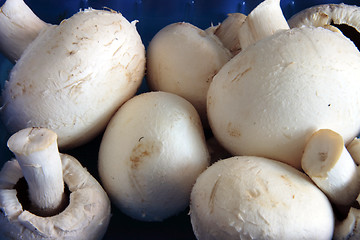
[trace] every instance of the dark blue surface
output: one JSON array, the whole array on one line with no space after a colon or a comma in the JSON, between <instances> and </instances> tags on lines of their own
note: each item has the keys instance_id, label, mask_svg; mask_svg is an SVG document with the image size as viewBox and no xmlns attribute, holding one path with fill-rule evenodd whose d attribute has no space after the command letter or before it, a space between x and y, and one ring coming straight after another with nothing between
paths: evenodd
<instances>
[{"instance_id":1,"label":"dark blue surface","mask_svg":"<svg viewBox=\"0 0 360 240\"><path fill-rule=\"evenodd\" d=\"M257 4L261 2L260 0L183 0L24 0L30 7L40 18L49 23L57 24L62 20L69 17L75 13L80 9L90 7L97 9L108 8L121 12L129 21L135 20L139 20L137 27L146 47L152 37L162 28L171 23L182 21L189 22L201 28L207 28L212 24L216 24L224 20L228 13L237 12L248 14ZM110 225L105 239L194 239L188 215L186 211L177 216L165 221L164 223L144 223L133 220L123 215L113 206L113 218ZM101 136L87 145L68 152L78 158L81 163L96 177L98 177L96 164L97 158L97 152ZM359 0L338 1L320 0L283 0L280 4L287 19L297 12L313 5L328 3L337 3L344 2L348 4L360 4ZM9 136L6 132L2 124L0 122L0 167L6 161L10 159L11 155L6 146L6 142ZM0 54L0 87L2 88L13 65ZM146 91L146 85L143 85L141 91ZM0 0L0 6L6 1ZM84 149L90 149L94 150L90 152Z\"/></svg>"}]
</instances>

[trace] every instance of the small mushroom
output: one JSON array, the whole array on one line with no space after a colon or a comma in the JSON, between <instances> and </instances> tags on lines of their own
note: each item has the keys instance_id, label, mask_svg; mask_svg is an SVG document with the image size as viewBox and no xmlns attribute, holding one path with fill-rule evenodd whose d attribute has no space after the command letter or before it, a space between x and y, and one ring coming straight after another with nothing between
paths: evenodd
<instances>
[{"instance_id":1,"label":"small mushroom","mask_svg":"<svg viewBox=\"0 0 360 240\"><path fill-rule=\"evenodd\" d=\"M306 143L303 156L301 162L302 168L305 172L329 198L331 202L340 207L348 207L355 201L360 192L360 170L353 160L350 154L345 147L343 139L341 135L328 129L322 129L315 132Z\"/></svg>"},{"instance_id":2,"label":"small mushroom","mask_svg":"<svg viewBox=\"0 0 360 240\"><path fill-rule=\"evenodd\" d=\"M180 22L171 24L165 27L158 32L149 43L147 54L147 70L146 79L150 89L156 91L163 91L176 94L191 102L197 110L205 126L207 125L206 108L206 96L208 88L213 77L226 62L230 60L232 56L228 49L224 47L220 40L214 35L213 30L205 31L189 23Z\"/></svg>"},{"instance_id":3,"label":"small mushroom","mask_svg":"<svg viewBox=\"0 0 360 240\"><path fill-rule=\"evenodd\" d=\"M10 61L14 62L18 60L23 52L27 47L37 36L42 29L48 25L36 16L29 7L25 4L23 0L6 0L1 8L0 15L0 50Z\"/></svg>"},{"instance_id":4,"label":"small mushroom","mask_svg":"<svg viewBox=\"0 0 360 240\"><path fill-rule=\"evenodd\" d=\"M205 170L198 178L193 188L191 195L190 216L194 232L198 240L221 239L231 240L236 239L266 239L270 240L287 239L331 239L334 228L334 213L330 202L323 192L302 172L286 164L269 159L252 156L234 157L218 161Z\"/></svg>"},{"instance_id":5,"label":"small mushroom","mask_svg":"<svg viewBox=\"0 0 360 240\"><path fill-rule=\"evenodd\" d=\"M340 31L346 36L350 38L359 49L360 47L360 7L355 5L350 5L342 3L340 4L324 4L311 7L303 10L291 17L288 21L291 28L305 26L309 26L322 27L332 29L336 31Z\"/></svg>"},{"instance_id":6,"label":"small mushroom","mask_svg":"<svg viewBox=\"0 0 360 240\"><path fill-rule=\"evenodd\" d=\"M55 132L44 128L26 128L12 135L8 141L8 146L15 155L16 159L6 162L0 173L0 225L1 223L0 234L1 239L72 239L76 240L83 239L101 239L105 233L110 220L110 201L101 186L81 165L75 158L58 152ZM19 197L21 189L16 187L24 175L27 184L29 193L30 205L29 209L25 209L26 202L21 202ZM64 181L70 193L70 197L67 196L64 186Z\"/></svg>"},{"instance_id":7,"label":"small mushroom","mask_svg":"<svg viewBox=\"0 0 360 240\"><path fill-rule=\"evenodd\" d=\"M185 209L189 203L191 189L199 174L208 167L210 159L200 119L194 107L186 100L174 94L162 92L149 92L136 96L125 103L117 112L111 120L105 131L99 150L99 175L105 189L114 203L122 212L131 217L143 221L161 221L177 214Z\"/></svg>"}]
</instances>

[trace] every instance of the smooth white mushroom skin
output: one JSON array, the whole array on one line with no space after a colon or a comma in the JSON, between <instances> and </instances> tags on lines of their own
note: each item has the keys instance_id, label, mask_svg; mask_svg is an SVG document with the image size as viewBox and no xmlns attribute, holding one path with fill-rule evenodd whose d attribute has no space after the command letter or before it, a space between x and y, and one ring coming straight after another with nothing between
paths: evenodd
<instances>
[{"instance_id":1,"label":"smooth white mushroom skin","mask_svg":"<svg viewBox=\"0 0 360 240\"><path fill-rule=\"evenodd\" d=\"M18 60L24 51L27 47L37 36L42 29L48 25L36 16L29 7L25 4L23 0L6 0L2 6L0 12L0 52L4 54L10 61L14 62Z\"/></svg>"},{"instance_id":2,"label":"smooth white mushroom skin","mask_svg":"<svg viewBox=\"0 0 360 240\"><path fill-rule=\"evenodd\" d=\"M281 31L259 41L241 52L224 65L215 77L210 85L207 97L207 109L210 126L217 140L233 155L252 155L265 157L278 160L289 164L299 169L301 168L301 158L306 141L314 131L323 128L330 129L341 134L346 145L360 132L360 110L359 106L360 100L360 53L352 42L341 34L330 31L323 28L305 27Z\"/></svg>"},{"instance_id":3,"label":"smooth white mushroom skin","mask_svg":"<svg viewBox=\"0 0 360 240\"><path fill-rule=\"evenodd\" d=\"M191 195L190 216L194 232L198 240L223 239L231 240L237 239L331 239L334 228L334 216L331 204L327 198L305 174L286 164L273 160L252 156L242 156L229 158L216 162L201 174L194 185Z\"/></svg>"},{"instance_id":4,"label":"smooth white mushroom skin","mask_svg":"<svg viewBox=\"0 0 360 240\"><path fill-rule=\"evenodd\" d=\"M127 100L135 94L143 79L145 68L145 49L135 26L135 22L130 23L119 13L111 11L88 9L77 13L57 26L50 26L45 29L38 36L26 49L12 70L3 90L1 116L5 126L11 134L26 127L44 127L55 131L58 136L58 144L61 149L76 147L89 141L104 129L114 112Z\"/></svg>"},{"instance_id":5,"label":"smooth white mushroom skin","mask_svg":"<svg viewBox=\"0 0 360 240\"><path fill-rule=\"evenodd\" d=\"M194 107L186 100L174 94L162 92L150 92L136 96L125 103L114 116L107 127L100 145L99 156L99 173L101 181L112 202L124 213L133 218L143 221L161 221L182 211L188 206L189 202L191 189L197 177L209 164L209 154L205 140L200 118Z\"/></svg>"},{"instance_id":6,"label":"smooth white mushroom skin","mask_svg":"<svg viewBox=\"0 0 360 240\"><path fill-rule=\"evenodd\" d=\"M184 98L193 104L199 113L205 127L207 125L206 110L206 96L208 88L213 77L219 70L232 56L229 50L225 48L219 39L214 34L212 30L205 31L196 27L189 23L180 22L168 25L159 31L150 42L147 51L147 70L146 79L151 90L168 92L176 94Z\"/></svg>"},{"instance_id":7,"label":"smooth white mushroom skin","mask_svg":"<svg viewBox=\"0 0 360 240\"><path fill-rule=\"evenodd\" d=\"M61 154L63 177L65 183L70 191L70 196L69 205L61 212L56 215L45 217L38 216L23 208L17 197L16 192L15 185L22 176L21 169L16 160L12 160L7 163L8 167L2 169L0 173L0 226L0 239L34 239L43 240L47 239L76 240L100 240L104 236L110 221L111 213L110 215L111 208L110 201L106 193L99 184L76 159L68 155ZM8 178L5 173L11 169L12 176L18 176L18 180L14 181L13 177Z\"/></svg>"},{"instance_id":8,"label":"smooth white mushroom skin","mask_svg":"<svg viewBox=\"0 0 360 240\"><path fill-rule=\"evenodd\" d=\"M305 172L328 197L332 203L342 206L349 206L353 203L360 192L360 170L353 160L350 154L345 147L343 139L340 134L337 133L328 129L321 129L313 134L307 142L304 151L301 163L302 168Z\"/></svg>"},{"instance_id":9,"label":"smooth white mushroom skin","mask_svg":"<svg viewBox=\"0 0 360 240\"><path fill-rule=\"evenodd\" d=\"M29 187L29 197L31 202L34 207L37 214L48 215L58 211L58 209L62 207L65 199L63 175L60 156L58 150L56 133L50 130L43 128L27 128L19 131L10 137L8 141L8 148L14 153Z\"/></svg>"}]
</instances>

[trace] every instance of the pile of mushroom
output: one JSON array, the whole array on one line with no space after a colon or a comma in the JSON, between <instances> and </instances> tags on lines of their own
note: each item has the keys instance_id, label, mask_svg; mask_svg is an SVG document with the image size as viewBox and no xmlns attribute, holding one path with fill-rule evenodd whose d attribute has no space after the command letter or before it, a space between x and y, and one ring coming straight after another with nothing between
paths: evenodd
<instances>
[{"instance_id":1,"label":"pile of mushroom","mask_svg":"<svg viewBox=\"0 0 360 240\"><path fill-rule=\"evenodd\" d=\"M57 146L57 136L55 132L44 128L26 128L12 135L8 142L9 149L15 154L16 159L6 162L0 173L0 235L1 239L71 239L78 240L101 239L105 233L110 220L110 202L105 192L101 186L76 159L69 155L59 153ZM28 187L28 198L26 185L19 184L24 176ZM30 199L30 206L26 209L27 203ZM66 187L70 193L69 197L66 191ZM25 196L23 200L17 196Z\"/></svg>"},{"instance_id":2,"label":"pile of mushroom","mask_svg":"<svg viewBox=\"0 0 360 240\"><path fill-rule=\"evenodd\" d=\"M343 4L321 5L304 10L287 21L282 12L279 0L264 0L248 14L232 13L221 23L203 30L189 23L178 22L165 26L150 41L145 60L145 48L135 26L136 21L130 22L116 11L84 9L57 25L47 24L36 16L22 0L7 0L0 10L0 51L15 64L2 92L0 114L5 126L12 135L7 144L16 157L6 163L0 173L0 237L36 239L102 239L110 220L110 200L125 215L140 221L163 221L190 207L189 218L197 239L360 239L360 139L356 138L360 132L360 53L355 43L344 30L348 25L359 31L360 8ZM100 137L97 167L100 183L88 173L76 159L66 154L60 154L58 149L72 149L91 141L96 135ZM134 96L145 75L147 66L146 79L151 92ZM20 186L28 186L29 196L21 197Z\"/></svg>"},{"instance_id":3,"label":"pile of mushroom","mask_svg":"<svg viewBox=\"0 0 360 240\"><path fill-rule=\"evenodd\" d=\"M16 63L12 70L3 90L1 102L1 118L8 131L12 133L27 127L45 127L57 132L59 147L63 149L76 147L85 143L97 136L104 128L118 107L135 94L143 79L145 71L145 51L144 46L135 26L136 21L130 23L119 13L113 11L86 9L75 14L57 25L38 26L35 30L22 25L26 23L31 24L29 18L35 21L39 19L25 6L23 0L8 0L4 5L5 12L1 12L0 24L8 27L0 28L1 44L0 49L4 51L6 55L12 55L12 49L18 49L15 57ZM33 41L25 43L14 41L11 34L16 34L21 38L31 34L36 37ZM14 33L12 26L18 27ZM13 45L10 50L9 42Z\"/></svg>"}]
</instances>

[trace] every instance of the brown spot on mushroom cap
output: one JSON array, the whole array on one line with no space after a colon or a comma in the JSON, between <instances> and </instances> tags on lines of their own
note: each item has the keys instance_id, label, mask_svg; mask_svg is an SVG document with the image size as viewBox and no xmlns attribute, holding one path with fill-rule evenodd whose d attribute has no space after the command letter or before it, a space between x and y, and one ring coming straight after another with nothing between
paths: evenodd
<instances>
[{"instance_id":1,"label":"brown spot on mushroom cap","mask_svg":"<svg viewBox=\"0 0 360 240\"><path fill-rule=\"evenodd\" d=\"M240 137L241 135L241 131L237 128L234 126L232 122L229 122L227 126L227 129L226 129L229 135L233 137Z\"/></svg>"},{"instance_id":2,"label":"brown spot on mushroom cap","mask_svg":"<svg viewBox=\"0 0 360 240\"><path fill-rule=\"evenodd\" d=\"M155 141L147 141L145 137L140 137L139 140L138 144L133 148L130 158L131 165L131 169L137 169L141 163L142 163L145 158L149 158L151 156L159 153L161 148L160 143Z\"/></svg>"}]
</instances>

